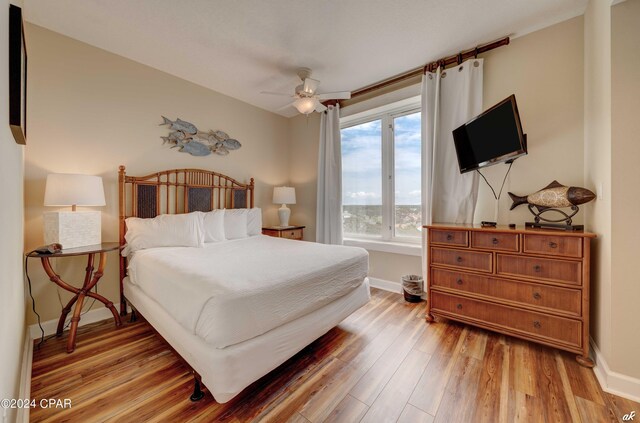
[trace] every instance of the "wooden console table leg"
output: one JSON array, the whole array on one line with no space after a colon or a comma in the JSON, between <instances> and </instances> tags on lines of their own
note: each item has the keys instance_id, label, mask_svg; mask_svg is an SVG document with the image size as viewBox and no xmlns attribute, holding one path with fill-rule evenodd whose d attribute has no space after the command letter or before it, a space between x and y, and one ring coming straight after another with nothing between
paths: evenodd
<instances>
[{"instance_id":1,"label":"wooden console table leg","mask_svg":"<svg viewBox=\"0 0 640 423\"><path fill-rule=\"evenodd\" d=\"M71 310L73 304L77 301L79 294L76 294L63 309L60 317L59 320L56 333L56 337L58 337L62 336L64 330L64 326L66 319L67 316Z\"/></svg>"},{"instance_id":2,"label":"wooden console table leg","mask_svg":"<svg viewBox=\"0 0 640 423\"><path fill-rule=\"evenodd\" d=\"M95 284L92 285L93 280L92 279L94 267L93 265L95 254L88 254L87 265L85 272L85 277L82 288L77 295L77 301L75 306L70 328L68 341L67 344L67 352L70 353L75 350L75 346L78 326L81 316L83 303L87 293ZM101 269L98 269L97 275Z\"/></svg>"},{"instance_id":3,"label":"wooden console table leg","mask_svg":"<svg viewBox=\"0 0 640 423\"><path fill-rule=\"evenodd\" d=\"M85 296L83 293L80 293L78 297L71 322L68 341L67 342L67 353L72 353L75 349L77 330L78 326L81 316L82 308Z\"/></svg>"}]
</instances>

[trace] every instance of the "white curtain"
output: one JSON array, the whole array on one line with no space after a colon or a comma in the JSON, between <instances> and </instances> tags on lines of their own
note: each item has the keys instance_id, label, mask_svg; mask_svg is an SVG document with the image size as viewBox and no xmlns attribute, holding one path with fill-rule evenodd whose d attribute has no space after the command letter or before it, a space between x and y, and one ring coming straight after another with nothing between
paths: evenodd
<instances>
[{"instance_id":1,"label":"white curtain","mask_svg":"<svg viewBox=\"0 0 640 423\"><path fill-rule=\"evenodd\" d=\"M342 244L343 240L342 207L342 177L341 154L341 145L339 119L339 105L334 106L328 106L328 110L321 115L317 187L316 242L328 244Z\"/></svg>"},{"instance_id":2,"label":"white curtain","mask_svg":"<svg viewBox=\"0 0 640 423\"><path fill-rule=\"evenodd\" d=\"M472 223L478 194L478 177L475 171L460 175L453 139L452 131L472 118L482 112L483 80L483 59L471 59L455 67L443 71L439 68L435 73L427 72L422 79L422 206L423 224L439 223ZM423 273L426 277L426 260L427 252L423 251ZM423 249L425 245L426 230L423 234Z\"/></svg>"}]
</instances>

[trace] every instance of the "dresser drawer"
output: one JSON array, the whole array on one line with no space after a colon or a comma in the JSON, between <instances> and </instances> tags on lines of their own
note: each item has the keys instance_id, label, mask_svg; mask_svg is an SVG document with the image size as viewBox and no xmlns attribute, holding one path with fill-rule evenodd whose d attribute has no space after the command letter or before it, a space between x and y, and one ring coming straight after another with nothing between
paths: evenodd
<instances>
[{"instance_id":1,"label":"dresser drawer","mask_svg":"<svg viewBox=\"0 0 640 423\"><path fill-rule=\"evenodd\" d=\"M512 281L467 273L431 268L431 286L435 289L440 288L459 291L468 295L482 295L493 298L498 301L502 300L509 301L529 306L541 307L578 316L581 316L581 292L577 289L572 289L519 281Z\"/></svg>"},{"instance_id":2,"label":"dresser drawer","mask_svg":"<svg viewBox=\"0 0 640 423\"><path fill-rule=\"evenodd\" d=\"M434 291L431 294L431 309L435 312L439 311L449 314L476 320L480 325L485 324L495 326L504 330L519 332L523 335L529 334L581 348L581 321L554 316L473 299L455 296Z\"/></svg>"},{"instance_id":3,"label":"dresser drawer","mask_svg":"<svg viewBox=\"0 0 640 423\"><path fill-rule=\"evenodd\" d=\"M580 258L582 257L582 251L583 239L579 237L574 237L551 235L544 235L524 234L524 252L527 253L553 255Z\"/></svg>"},{"instance_id":4,"label":"dresser drawer","mask_svg":"<svg viewBox=\"0 0 640 423\"><path fill-rule=\"evenodd\" d=\"M519 252L519 235L515 233L511 234L507 233L493 233L473 231L471 235L471 247L475 248L508 251Z\"/></svg>"},{"instance_id":5,"label":"dresser drawer","mask_svg":"<svg viewBox=\"0 0 640 423\"><path fill-rule=\"evenodd\" d=\"M468 231L464 230L456 230L434 229L429 229L429 237L431 244L438 244L456 246L461 246L466 247L469 245L468 240L469 235Z\"/></svg>"},{"instance_id":6,"label":"dresser drawer","mask_svg":"<svg viewBox=\"0 0 640 423\"><path fill-rule=\"evenodd\" d=\"M286 238L290 239L301 240L303 239L303 228L291 229L264 229L263 227L262 234L274 237Z\"/></svg>"},{"instance_id":7,"label":"dresser drawer","mask_svg":"<svg viewBox=\"0 0 640 423\"><path fill-rule=\"evenodd\" d=\"M539 280L581 285L582 281L582 266L581 262L521 256L497 254L497 269L496 273L500 275L534 278Z\"/></svg>"},{"instance_id":8,"label":"dresser drawer","mask_svg":"<svg viewBox=\"0 0 640 423\"><path fill-rule=\"evenodd\" d=\"M304 230L300 229L293 229L289 230L285 230L281 231L281 237L284 238L292 239L296 239L300 240L303 236L302 231Z\"/></svg>"},{"instance_id":9,"label":"dresser drawer","mask_svg":"<svg viewBox=\"0 0 640 423\"><path fill-rule=\"evenodd\" d=\"M492 253L486 252L463 250L436 248L431 248L430 261L431 264L438 265L452 266L460 268L480 271L485 272L492 272Z\"/></svg>"}]
</instances>

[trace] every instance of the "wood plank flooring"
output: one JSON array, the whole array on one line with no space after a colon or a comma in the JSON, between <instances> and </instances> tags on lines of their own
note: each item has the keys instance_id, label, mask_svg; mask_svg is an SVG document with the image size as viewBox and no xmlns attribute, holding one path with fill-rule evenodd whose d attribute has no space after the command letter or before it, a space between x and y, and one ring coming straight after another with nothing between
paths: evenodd
<instances>
[{"instance_id":1,"label":"wood plank flooring","mask_svg":"<svg viewBox=\"0 0 640 423\"><path fill-rule=\"evenodd\" d=\"M126 323L118 330L110 320L79 328L76 352L70 355L65 352L66 337L49 339L41 349L34 351L31 398L71 398L72 409L31 409L31 422L112 422L119 421L194 422L395 422L408 423L457 422L616 422L633 410L640 414L640 404L604 393L591 370L580 366L574 361L574 355L455 323L441 322L427 324L424 319L425 304L407 304L400 295L372 289L372 301L275 370L249 387L229 403L217 404L209 393L199 402L193 403L188 400L193 385L190 371L145 321Z\"/></svg>"}]
</instances>

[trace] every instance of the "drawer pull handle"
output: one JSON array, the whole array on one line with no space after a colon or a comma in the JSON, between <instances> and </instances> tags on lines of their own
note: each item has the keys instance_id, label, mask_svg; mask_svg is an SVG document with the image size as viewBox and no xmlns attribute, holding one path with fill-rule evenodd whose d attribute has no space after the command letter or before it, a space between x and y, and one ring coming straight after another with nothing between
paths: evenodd
<instances>
[{"instance_id":1,"label":"drawer pull handle","mask_svg":"<svg viewBox=\"0 0 640 423\"><path fill-rule=\"evenodd\" d=\"M541 297L542 297L540 293L536 292L534 293L533 294L533 298L537 300L541 299Z\"/></svg>"},{"instance_id":2,"label":"drawer pull handle","mask_svg":"<svg viewBox=\"0 0 640 423\"><path fill-rule=\"evenodd\" d=\"M497 245L499 242L500 241L496 238L493 238L492 241L493 245Z\"/></svg>"},{"instance_id":3,"label":"drawer pull handle","mask_svg":"<svg viewBox=\"0 0 640 423\"><path fill-rule=\"evenodd\" d=\"M458 256L456 259L457 262L460 263L464 260L463 259L461 256Z\"/></svg>"},{"instance_id":4,"label":"drawer pull handle","mask_svg":"<svg viewBox=\"0 0 640 423\"><path fill-rule=\"evenodd\" d=\"M459 278L459 279L456 280L456 282L458 285L462 285L463 284L463 280Z\"/></svg>"},{"instance_id":5,"label":"drawer pull handle","mask_svg":"<svg viewBox=\"0 0 640 423\"><path fill-rule=\"evenodd\" d=\"M447 234L446 239L448 241L454 240L453 239L453 235L451 234Z\"/></svg>"},{"instance_id":6,"label":"drawer pull handle","mask_svg":"<svg viewBox=\"0 0 640 423\"><path fill-rule=\"evenodd\" d=\"M293 232L291 232L291 236L292 236L296 233Z\"/></svg>"},{"instance_id":7,"label":"drawer pull handle","mask_svg":"<svg viewBox=\"0 0 640 423\"><path fill-rule=\"evenodd\" d=\"M539 265L535 265L533 268L535 272L540 272L542 269L543 268Z\"/></svg>"},{"instance_id":8,"label":"drawer pull handle","mask_svg":"<svg viewBox=\"0 0 640 423\"><path fill-rule=\"evenodd\" d=\"M549 242L549 247L552 248L557 248L558 246L558 244L554 242Z\"/></svg>"},{"instance_id":9,"label":"drawer pull handle","mask_svg":"<svg viewBox=\"0 0 640 423\"><path fill-rule=\"evenodd\" d=\"M458 309L462 309L463 305L462 307L462 304L457 304L456 308Z\"/></svg>"},{"instance_id":10,"label":"drawer pull handle","mask_svg":"<svg viewBox=\"0 0 640 423\"><path fill-rule=\"evenodd\" d=\"M541 328L541 323L538 321L534 321L533 324L534 327L537 328Z\"/></svg>"}]
</instances>

